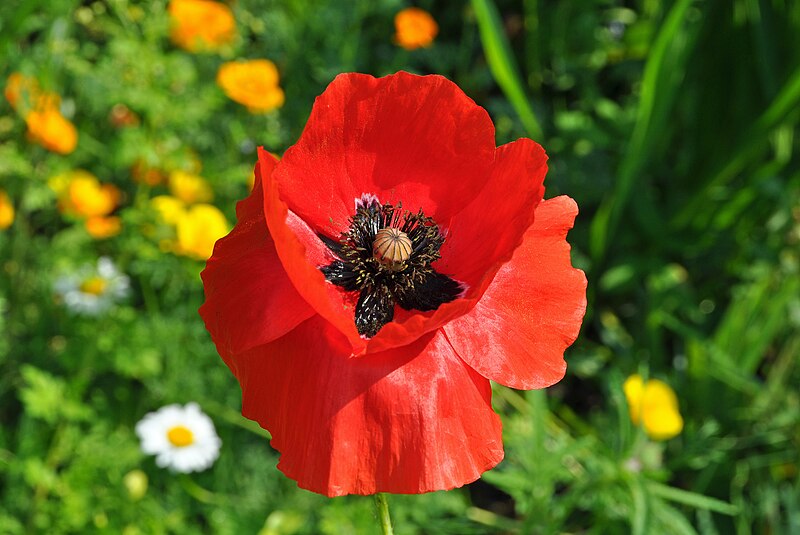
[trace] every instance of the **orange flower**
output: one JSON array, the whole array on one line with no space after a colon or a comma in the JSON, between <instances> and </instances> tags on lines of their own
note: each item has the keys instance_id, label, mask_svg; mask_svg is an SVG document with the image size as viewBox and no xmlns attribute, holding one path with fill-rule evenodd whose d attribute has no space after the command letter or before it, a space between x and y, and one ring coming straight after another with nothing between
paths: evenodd
<instances>
[{"instance_id":1,"label":"orange flower","mask_svg":"<svg viewBox=\"0 0 800 535\"><path fill-rule=\"evenodd\" d=\"M27 109L33 108L36 100L41 92L39 86L38 82L35 78L26 76L18 72L14 72L8 77L4 93L6 99L12 107L16 110L20 108Z\"/></svg>"},{"instance_id":2,"label":"orange flower","mask_svg":"<svg viewBox=\"0 0 800 535\"><path fill-rule=\"evenodd\" d=\"M407 8L397 13L394 20L396 30L395 41L398 45L408 50L418 49L417 48L430 46L438 32L438 25L429 13L421 9L412 7L413 8Z\"/></svg>"},{"instance_id":3,"label":"orange flower","mask_svg":"<svg viewBox=\"0 0 800 535\"><path fill-rule=\"evenodd\" d=\"M103 239L117 235L121 230L121 220L117 217L109 217L95 216L88 218L85 222L85 227L88 233L95 239Z\"/></svg>"},{"instance_id":4,"label":"orange flower","mask_svg":"<svg viewBox=\"0 0 800 535\"><path fill-rule=\"evenodd\" d=\"M265 113L283 105L285 98L283 90L279 86L279 76L277 68L273 62L265 59L256 60L227 62L220 67L217 76L217 83L223 90L228 97L238 103L245 105L251 113Z\"/></svg>"},{"instance_id":5,"label":"orange flower","mask_svg":"<svg viewBox=\"0 0 800 535\"><path fill-rule=\"evenodd\" d=\"M16 72L9 76L4 93L6 98L12 107L24 117L28 127L28 134L31 140L51 151L66 155L76 148L78 135L75 126L59 112L60 96L54 93L42 91L37 80Z\"/></svg>"},{"instance_id":6,"label":"orange flower","mask_svg":"<svg viewBox=\"0 0 800 535\"><path fill-rule=\"evenodd\" d=\"M30 111L34 110L59 109L61 100L58 94L41 90L40 86L37 79L15 72L10 75L7 81L4 93L6 98L12 107L22 115L27 116Z\"/></svg>"},{"instance_id":7,"label":"orange flower","mask_svg":"<svg viewBox=\"0 0 800 535\"><path fill-rule=\"evenodd\" d=\"M74 125L62 115L56 107L49 105L26 114L25 118L28 128L28 133L31 140L41 145L48 150L62 154L70 154L77 146L78 134Z\"/></svg>"},{"instance_id":8,"label":"orange flower","mask_svg":"<svg viewBox=\"0 0 800 535\"><path fill-rule=\"evenodd\" d=\"M137 159L131 168L131 173L134 180L138 183L143 183L151 186L155 186L167 180L165 172L155 166L152 166L143 159Z\"/></svg>"},{"instance_id":9,"label":"orange flower","mask_svg":"<svg viewBox=\"0 0 800 535\"><path fill-rule=\"evenodd\" d=\"M124 104L119 103L114 105L109 113L109 122L116 128L121 128L138 126L140 122L139 116Z\"/></svg>"},{"instance_id":10,"label":"orange flower","mask_svg":"<svg viewBox=\"0 0 800 535\"><path fill-rule=\"evenodd\" d=\"M65 214L81 218L88 218L105 216L111 213L118 205L120 193L116 187L110 184L101 184L95 176L85 170L75 170L50 178L49 185L59 195L59 209Z\"/></svg>"},{"instance_id":11,"label":"orange flower","mask_svg":"<svg viewBox=\"0 0 800 535\"><path fill-rule=\"evenodd\" d=\"M171 0L168 10L172 20L171 40L178 46L191 52L208 51L213 51L232 41L235 35L236 23L232 12L227 5L209 0Z\"/></svg>"},{"instance_id":12,"label":"orange flower","mask_svg":"<svg viewBox=\"0 0 800 535\"><path fill-rule=\"evenodd\" d=\"M13 223L15 215L14 207L5 191L0 190L0 230L3 230L7 228Z\"/></svg>"}]
</instances>

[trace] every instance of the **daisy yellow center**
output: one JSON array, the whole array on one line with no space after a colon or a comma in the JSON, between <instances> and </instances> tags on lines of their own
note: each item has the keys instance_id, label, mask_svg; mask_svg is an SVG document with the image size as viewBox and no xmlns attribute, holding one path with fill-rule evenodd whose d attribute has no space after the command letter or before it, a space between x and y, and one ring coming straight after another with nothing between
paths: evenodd
<instances>
[{"instance_id":1,"label":"daisy yellow center","mask_svg":"<svg viewBox=\"0 0 800 535\"><path fill-rule=\"evenodd\" d=\"M93 277L88 279L87 279L81 283L80 288L81 292L98 296L104 293L107 287L108 283L107 281L100 277Z\"/></svg>"},{"instance_id":2,"label":"daisy yellow center","mask_svg":"<svg viewBox=\"0 0 800 535\"><path fill-rule=\"evenodd\" d=\"M194 437L192 431L184 426L179 425L171 428L167 431L167 437L171 444L176 447L185 447L194 443Z\"/></svg>"}]
</instances>

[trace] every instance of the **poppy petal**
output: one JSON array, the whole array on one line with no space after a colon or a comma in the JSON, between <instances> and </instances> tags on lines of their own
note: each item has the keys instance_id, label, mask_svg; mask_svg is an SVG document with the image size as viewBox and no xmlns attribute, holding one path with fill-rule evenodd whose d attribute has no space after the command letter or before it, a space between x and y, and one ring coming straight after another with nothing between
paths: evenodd
<instances>
[{"instance_id":1,"label":"poppy petal","mask_svg":"<svg viewBox=\"0 0 800 535\"><path fill-rule=\"evenodd\" d=\"M286 152L276 170L280 196L292 211L316 231L328 236L337 236L347 227L348 218L354 214L355 200L366 194L376 195L381 203L402 202L404 208L415 212L421 208L438 221L446 221L470 202L482 188L494 157L494 127L488 114L454 84L440 75L420 76L402 72L380 78L352 73L339 75L317 99L305 128L298 142Z\"/></svg>"},{"instance_id":2,"label":"poppy petal","mask_svg":"<svg viewBox=\"0 0 800 535\"><path fill-rule=\"evenodd\" d=\"M199 310L220 354L228 361L232 355L281 337L315 313L300 296L285 273L267 229L263 211L263 189L260 173L257 172L255 185L250 195L237 204L237 223L231 233L217 241L213 253L201 275L204 284L206 300ZM261 165L274 166L275 160L270 155Z\"/></svg>"},{"instance_id":3,"label":"poppy petal","mask_svg":"<svg viewBox=\"0 0 800 535\"><path fill-rule=\"evenodd\" d=\"M442 257L435 265L437 270L467 284L466 297L480 297L501 266L510 259L514 251L523 242L523 235L532 224L536 207L541 202L544 192L543 182L547 171L547 156L541 146L529 139L524 138L497 148L493 168L486 185L472 202L452 220L447 230L447 238L441 250Z\"/></svg>"},{"instance_id":4,"label":"poppy petal","mask_svg":"<svg viewBox=\"0 0 800 535\"><path fill-rule=\"evenodd\" d=\"M257 172L264 179L264 214L270 234L274 241L277 253L284 270L302 297L315 311L341 331L349 340L354 354L361 352L365 346L365 340L361 339L356 329L354 318L355 300L350 292L344 292L335 285L327 282L322 269L336 260L325 244L305 222L287 207L286 203L281 200L271 162L272 156L260 146L258 150L259 160Z\"/></svg>"},{"instance_id":5,"label":"poppy petal","mask_svg":"<svg viewBox=\"0 0 800 535\"><path fill-rule=\"evenodd\" d=\"M408 347L352 358L343 335L317 315L282 338L234 357L232 368L243 390L243 414L259 423L272 434L271 444L282 454L278 467L302 488L331 496L380 492L417 493L456 488L474 480L502 460L501 422L491 407L491 383L466 365L455 353L441 332L430 333Z\"/></svg>"},{"instance_id":6,"label":"poppy petal","mask_svg":"<svg viewBox=\"0 0 800 535\"><path fill-rule=\"evenodd\" d=\"M564 351L577 337L586 306L586 279L583 272L571 266L570 247L565 238L579 210L572 198L561 196L542 202L537 208L533 225L525 234L523 244L515 251L511 260L501 268L477 305L467 314L449 323L443 328L452 346L466 362L485 377L504 385L519 389L543 388L558 382L565 373Z\"/></svg>"}]
</instances>

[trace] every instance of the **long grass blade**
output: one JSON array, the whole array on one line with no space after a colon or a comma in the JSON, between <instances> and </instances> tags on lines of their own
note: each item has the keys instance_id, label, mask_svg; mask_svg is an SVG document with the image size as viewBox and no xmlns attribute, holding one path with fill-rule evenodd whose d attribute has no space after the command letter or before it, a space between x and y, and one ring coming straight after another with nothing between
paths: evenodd
<instances>
[{"instance_id":1,"label":"long grass blade","mask_svg":"<svg viewBox=\"0 0 800 535\"><path fill-rule=\"evenodd\" d=\"M528 98L508 41L502 26L497 8L491 0L472 0L479 29L481 39L488 64L494 78L506 96L519 117L529 136L539 142L543 141L543 131Z\"/></svg>"},{"instance_id":2,"label":"long grass blade","mask_svg":"<svg viewBox=\"0 0 800 535\"><path fill-rule=\"evenodd\" d=\"M604 255L618 224L622 213L653 144L650 133L657 130L653 127L657 115L662 119L666 117L676 94L673 87L677 82L675 66L687 52L686 35L682 35L682 39L678 39L693 0L678 0L671 9L653 44L644 71L635 127L624 158L620 165L618 179L614 190L600 207L592 223L590 249L594 261L599 262Z\"/></svg>"},{"instance_id":3,"label":"long grass blade","mask_svg":"<svg viewBox=\"0 0 800 535\"><path fill-rule=\"evenodd\" d=\"M697 493L654 482L647 482L647 488L650 493L661 498L693 507L699 509L704 509L723 514L732 516L738 514L739 508L726 502Z\"/></svg>"}]
</instances>

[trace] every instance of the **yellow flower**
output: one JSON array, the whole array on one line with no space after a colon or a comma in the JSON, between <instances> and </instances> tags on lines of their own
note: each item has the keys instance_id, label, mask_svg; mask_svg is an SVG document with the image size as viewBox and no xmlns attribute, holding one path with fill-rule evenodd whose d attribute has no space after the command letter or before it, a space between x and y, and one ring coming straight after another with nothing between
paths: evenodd
<instances>
[{"instance_id":1,"label":"yellow flower","mask_svg":"<svg viewBox=\"0 0 800 535\"><path fill-rule=\"evenodd\" d=\"M5 191L0 190L0 230L3 230L7 228L13 223L15 215L14 207Z\"/></svg>"},{"instance_id":2,"label":"yellow flower","mask_svg":"<svg viewBox=\"0 0 800 535\"><path fill-rule=\"evenodd\" d=\"M78 137L77 129L69 120L65 118L55 106L48 105L30 112L24 117L28 127L28 133L31 140L41 145L48 150L62 154L69 154L76 148Z\"/></svg>"},{"instance_id":3,"label":"yellow flower","mask_svg":"<svg viewBox=\"0 0 800 535\"><path fill-rule=\"evenodd\" d=\"M188 209L179 219L177 225L177 253L203 260L211 256L215 242L227 234L229 229L227 221L224 216L215 206L206 204L198 204Z\"/></svg>"},{"instance_id":4,"label":"yellow flower","mask_svg":"<svg viewBox=\"0 0 800 535\"><path fill-rule=\"evenodd\" d=\"M59 208L64 214L82 218L88 218L108 215L117 207L121 193L115 186L108 184L101 184L95 176L85 170L74 170L53 177L49 180L49 184L59 197Z\"/></svg>"},{"instance_id":5,"label":"yellow flower","mask_svg":"<svg viewBox=\"0 0 800 535\"><path fill-rule=\"evenodd\" d=\"M228 6L222 3L206 0L171 0L168 10L172 21L171 39L178 46L191 52L208 51L213 51L232 41L235 35L236 23L232 12Z\"/></svg>"},{"instance_id":6,"label":"yellow flower","mask_svg":"<svg viewBox=\"0 0 800 535\"><path fill-rule=\"evenodd\" d=\"M150 201L152 207L156 211L163 222L170 225L177 225L178 221L186 213L186 208L184 202L176 197L165 195L153 197Z\"/></svg>"},{"instance_id":7,"label":"yellow flower","mask_svg":"<svg viewBox=\"0 0 800 535\"><path fill-rule=\"evenodd\" d=\"M209 185L202 177L179 170L171 172L169 178L169 187L170 191L173 195L187 204L193 204L199 202L210 202L213 198L213 193Z\"/></svg>"},{"instance_id":8,"label":"yellow flower","mask_svg":"<svg viewBox=\"0 0 800 535\"><path fill-rule=\"evenodd\" d=\"M285 100L284 92L279 86L279 76L277 68L273 62L264 59L257 60L226 62L220 68L217 75L217 83L223 90L228 97L238 103L245 105L251 113L265 113L282 106Z\"/></svg>"},{"instance_id":9,"label":"yellow flower","mask_svg":"<svg viewBox=\"0 0 800 535\"><path fill-rule=\"evenodd\" d=\"M427 47L431 45L438 32L438 26L436 22L429 13L421 9L412 7L413 8L407 8L397 13L394 20L396 32L395 37L395 42L400 46L408 50L412 50L422 47Z\"/></svg>"},{"instance_id":10,"label":"yellow flower","mask_svg":"<svg viewBox=\"0 0 800 535\"><path fill-rule=\"evenodd\" d=\"M645 383L638 374L628 377L623 386L629 407L629 411L632 422L636 425L643 425L645 431L649 437L655 440L667 440L678 435L683 430L683 420L679 411L677 396L670 386L661 381L653 379Z\"/></svg>"},{"instance_id":11,"label":"yellow flower","mask_svg":"<svg viewBox=\"0 0 800 535\"><path fill-rule=\"evenodd\" d=\"M111 217L96 216L88 218L85 222L85 227L88 233L95 239L102 239L111 237L117 235L121 230L121 221L119 217Z\"/></svg>"}]
</instances>

